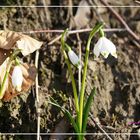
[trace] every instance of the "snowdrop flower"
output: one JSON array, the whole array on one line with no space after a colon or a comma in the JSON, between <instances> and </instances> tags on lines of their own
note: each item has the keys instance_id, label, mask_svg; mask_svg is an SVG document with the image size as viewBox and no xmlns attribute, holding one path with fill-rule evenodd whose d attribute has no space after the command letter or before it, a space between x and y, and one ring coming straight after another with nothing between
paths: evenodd
<instances>
[{"instance_id":1,"label":"snowdrop flower","mask_svg":"<svg viewBox=\"0 0 140 140\"><path fill-rule=\"evenodd\" d=\"M101 37L95 45L93 52L97 58L101 53L104 57L105 58L107 58L109 54L110 54L116 58L117 58L116 49L115 45L110 41L110 40L103 36L104 37Z\"/></svg>"},{"instance_id":2,"label":"snowdrop flower","mask_svg":"<svg viewBox=\"0 0 140 140\"><path fill-rule=\"evenodd\" d=\"M12 75L12 83L15 89L19 92L21 91L22 84L23 80L23 76L22 71L19 65L18 65L14 67Z\"/></svg>"},{"instance_id":3,"label":"snowdrop flower","mask_svg":"<svg viewBox=\"0 0 140 140\"><path fill-rule=\"evenodd\" d=\"M78 57L75 53L75 52L70 49L68 52L68 54L69 58L73 65L76 65L74 66L78 67L80 66L80 62Z\"/></svg>"}]
</instances>

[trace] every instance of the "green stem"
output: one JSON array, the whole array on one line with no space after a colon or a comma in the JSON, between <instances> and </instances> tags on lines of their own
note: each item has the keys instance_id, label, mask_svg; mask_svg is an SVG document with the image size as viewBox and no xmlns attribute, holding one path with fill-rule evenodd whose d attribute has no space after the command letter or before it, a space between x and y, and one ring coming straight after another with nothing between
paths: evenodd
<instances>
[{"instance_id":1,"label":"green stem","mask_svg":"<svg viewBox=\"0 0 140 140\"><path fill-rule=\"evenodd\" d=\"M100 36L103 37L105 36L103 29L101 29L103 28L99 29Z\"/></svg>"},{"instance_id":2,"label":"green stem","mask_svg":"<svg viewBox=\"0 0 140 140\"><path fill-rule=\"evenodd\" d=\"M76 110L77 114L79 111L79 107L78 98L76 85L75 80L73 74L73 70L72 72L71 66L69 60L65 51L65 44L64 39L65 33L68 31L66 30L65 29L64 33L63 33L61 38L62 50L66 63L67 64L70 75L71 81L72 79L72 84L74 97Z\"/></svg>"},{"instance_id":3,"label":"green stem","mask_svg":"<svg viewBox=\"0 0 140 140\"><path fill-rule=\"evenodd\" d=\"M89 37L86 48L85 60L83 74L82 82L81 87L80 97L79 112L78 120L79 128L79 129L82 134L82 127L83 115L84 101L85 86L86 77L87 71L88 60L90 48L90 44L92 39L95 34L96 33L100 30L103 25L104 24L98 24L98 25L94 27L89 36Z\"/></svg>"},{"instance_id":4,"label":"green stem","mask_svg":"<svg viewBox=\"0 0 140 140\"><path fill-rule=\"evenodd\" d=\"M5 73L4 78L2 82L2 84L0 90L0 99L2 99L4 95L4 89L6 81L8 77L9 73L12 63L12 60L8 65L7 69Z\"/></svg>"},{"instance_id":5,"label":"green stem","mask_svg":"<svg viewBox=\"0 0 140 140\"><path fill-rule=\"evenodd\" d=\"M65 42L65 48L67 52L71 51L71 47L67 44Z\"/></svg>"},{"instance_id":6,"label":"green stem","mask_svg":"<svg viewBox=\"0 0 140 140\"><path fill-rule=\"evenodd\" d=\"M19 58L15 58L15 65L20 65L20 63L18 59Z\"/></svg>"},{"instance_id":7,"label":"green stem","mask_svg":"<svg viewBox=\"0 0 140 140\"><path fill-rule=\"evenodd\" d=\"M4 95L4 90L5 84L9 74L12 64L13 61L16 57L19 52L22 52L20 51L22 50L18 49L14 51L12 55L11 55L9 59L9 63L6 69L6 70L3 81L2 80L2 84L0 88L0 99L2 99Z\"/></svg>"}]
</instances>

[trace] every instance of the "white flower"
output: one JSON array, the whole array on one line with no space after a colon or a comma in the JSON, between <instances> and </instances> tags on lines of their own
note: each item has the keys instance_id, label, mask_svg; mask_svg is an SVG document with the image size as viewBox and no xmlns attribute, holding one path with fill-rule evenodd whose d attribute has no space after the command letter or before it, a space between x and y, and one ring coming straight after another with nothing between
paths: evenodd
<instances>
[{"instance_id":1,"label":"white flower","mask_svg":"<svg viewBox=\"0 0 140 140\"><path fill-rule=\"evenodd\" d=\"M73 65L77 66L78 68L80 64L80 62L78 56L76 55L74 51L70 50L69 49L68 54L69 58Z\"/></svg>"},{"instance_id":2,"label":"white flower","mask_svg":"<svg viewBox=\"0 0 140 140\"><path fill-rule=\"evenodd\" d=\"M21 90L23 80L23 76L22 71L20 67L20 65L19 67L18 65L14 67L12 75L12 83L15 89L20 92Z\"/></svg>"},{"instance_id":3,"label":"white flower","mask_svg":"<svg viewBox=\"0 0 140 140\"><path fill-rule=\"evenodd\" d=\"M105 37L101 37L95 45L93 52L97 58L101 53L105 58L107 58L109 54L110 54L116 58L117 58L116 49L115 45L108 39Z\"/></svg>"}]
</instances>

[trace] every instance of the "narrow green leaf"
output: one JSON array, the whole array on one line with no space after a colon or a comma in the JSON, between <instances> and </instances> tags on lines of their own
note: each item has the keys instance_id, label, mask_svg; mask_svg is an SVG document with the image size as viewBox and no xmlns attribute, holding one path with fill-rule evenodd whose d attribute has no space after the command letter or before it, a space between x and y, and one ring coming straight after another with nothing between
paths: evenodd
<instances>
[{"instance_id":1,"label":"narrow green leaf","mask_svg":"<svg viewBox=\"0 0 140 140\"><path fill-rule=\"evenodd\" d=\"M83 121L83 126L82 131L84 134L86 129L88 117L91 105L93 98L96 92L95 86L91 92L90 96L88 98L84 108Z\"/></svg>"},{"instance_id":2,"label":"narrow green leaf","mask_svg":"<svg viewBox=\"0 0 140 140\"><path fill-rule=\"evenodd\" d=\"M65 116L66 114L66 116L69 120L74 128L75 132L78 133L79 133L79 130L77 124L76 125L75 121L72 116L70 112L66 109L62 107L52 98L53 102L50 101L49 103L61 109L64 114Z\"/></svg>"},{"instance_id":3,"label":"narrow green leaf","mask_svg":"<svg viewBox=\"0 0 140 140\"><path fill-rule=\"evenodd\" d=\"M68 110L65 110L65 113L66 115L69 119L72 124L72 125L74 128L76 133L79 133L79 130L77 125L75 121L72 116Z\"/></svg>"}]
</instances>

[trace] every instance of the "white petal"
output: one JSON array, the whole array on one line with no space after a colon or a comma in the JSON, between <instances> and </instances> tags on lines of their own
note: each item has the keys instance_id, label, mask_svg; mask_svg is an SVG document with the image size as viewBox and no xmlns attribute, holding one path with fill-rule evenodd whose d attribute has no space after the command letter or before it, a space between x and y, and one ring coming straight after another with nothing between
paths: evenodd
<instances>
[{"instance_id":1,"label":"white petal","mask_svg":"<svg viewBox=\"0 0 140 140\"><path fill-rule=\"evenodd\" d=\"M110 54L115 57L116 58L117 58L117 54L118 53L114 52Z\"/></svg>"},{"instance_id":2,"label":"white petal","mask_svg":"<svg viewBox=\"0 0 140 140\"><path fill-rule=\"evenodd\" d=\"M108 39L105 37L101 37L95 45L95 46L93 51L96 57L97 57L101 54L100 53L106 58L107 58L109 54L110 54L116 58L117 58L116 49L115 45Z\"/></svg>"},{"instance_id":3,"label":"white petal","mask_svg":"<svg viewBox=\"0 0 140 140\"><path fill-rule=\"evenodd\" d=\"M73 65L74 65L78 66L80 61L79 60L78 56L71 50L67 52L69 53L68 54L69 58Z\"/></svg>"},{"instance_id":4,"label":"white petal","mask_svg":"<svg viewBox=\"0 0 140 140\"><path fill-rule=\"evenodd\" d=\"M104 37L103 40L105 47L107 47L108 50L111 54L111 52L115 52L116 50L116 48L114 44L108 39Z\"/></svg>"},{"instance_id":5,"label":"white petal","mask_svg":"<svg viewBox=\"0 0 140 140\"><path fill-rule=\"evenodd\" d=\"M12 74L12 83L15 89L20 92L21 90L21 88L23 80L23 76L22 71L20 67L21 66L15 66Z\"/></svg>"},{"instance_id":6,"label":"white petal","mask_svg":"<svg viewBox=\"0 0 140 140\"><path fill-rule=\"evenodd\" d=\"M115 45L108 39L106 37L102 37L102 46L100 52L105 58L107 58L109 54L110 54L116 58L117 58L116 49Z\"/></svg>"},{"instance_id":7,"label":"white petal","mask_svg":"<svg viewBox=\"0 0 140 140\"><path fill-rule=\"evenodd\" d=\"M97 58L100 54L100 52L102 45L102 39L101 37L95 45L93 51L94 54Z\"/></svg>"}]
</instances>

